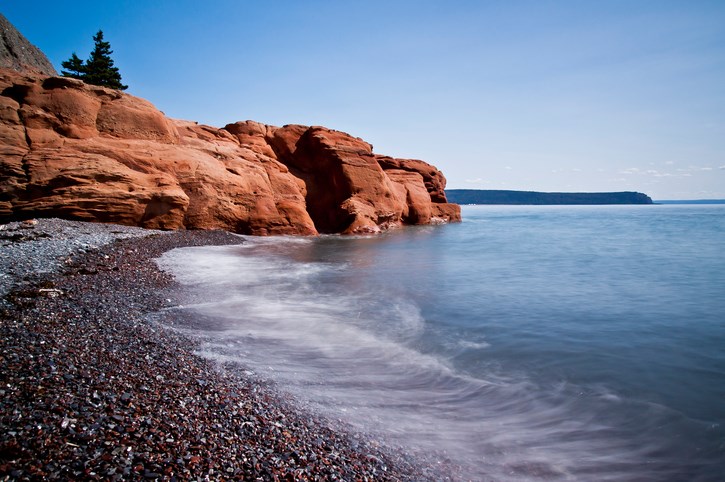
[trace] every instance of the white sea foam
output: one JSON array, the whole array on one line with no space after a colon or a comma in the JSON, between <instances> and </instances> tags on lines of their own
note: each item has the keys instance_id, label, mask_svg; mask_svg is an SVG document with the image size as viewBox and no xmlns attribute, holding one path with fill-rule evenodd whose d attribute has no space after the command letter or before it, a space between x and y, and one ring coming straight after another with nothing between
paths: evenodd
<instances>
[{"instance_id":1,"label":"white sea foam","mask_svg":"<svg viewBox=\"0 0 725 482\"><path fill-rule=\"evenodd\" d=\"M315 277L334 267L318 263L291 263L286 259L267 256L243 255L233 247L193 248L167 253L158 264L174 272L180 282L202 288L210 300L186 305L184 309L219 321L223 328L204 333L206 341L199 353L219 361L238 361L260 375L272 378L319 410L344 419L363 430L383 431L389 437L424 450L446 450L485 473L495 473L520 462L524 448L530 460L525 463L530 467L566 478L567 453L536 447L531 439L535 432L553 433L547 421L562 418L561 408L538 400L532 396L536 392L528 380L503 378L492 373L490 379L475 378L455 371L444 358L422 353L408 344L421 336L425 324L419 309L411 300L384 297L383 293L343 293L315 289ZM465 349L483 349L488 343L462 340L458 344ZM482 458L482 454L498 454L493 458Z\"/></svg>"},{"instance_id":2,"label":"white sea foam","mask_svg":"<svg viewBox=\"0 0 725 482\"><path fill-rule=\"evenodd\" d=\"M458 340L458 344L461 348L478 350L483 349L490 347L490 344L484 341L478 341Z\"/></svg>"}]
</instances>

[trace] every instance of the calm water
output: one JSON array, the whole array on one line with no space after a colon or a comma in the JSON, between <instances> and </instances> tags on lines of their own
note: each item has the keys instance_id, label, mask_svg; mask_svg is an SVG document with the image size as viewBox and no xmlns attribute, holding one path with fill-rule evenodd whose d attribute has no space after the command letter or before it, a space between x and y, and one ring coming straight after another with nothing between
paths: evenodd
<instances>
[{"instance_id":1,"label":"calm water","mask_svg":"<svg viewBox=\"0 0 725 482\"><path fill-rule=\"evenodd\" d=\"M269 377L314 409L419 451L441 450L466 467L465 476L479 480L725 480L725 206L664 206L612 207L463 207L463 224L412 228L370 238L249 238L245 246L188 248L169 252L158 262L188 287L182 305L164 315L195 320L187 329L205 337L202 352L211 357L237 360L261 377Z\"/></svg>"}]
</instances>

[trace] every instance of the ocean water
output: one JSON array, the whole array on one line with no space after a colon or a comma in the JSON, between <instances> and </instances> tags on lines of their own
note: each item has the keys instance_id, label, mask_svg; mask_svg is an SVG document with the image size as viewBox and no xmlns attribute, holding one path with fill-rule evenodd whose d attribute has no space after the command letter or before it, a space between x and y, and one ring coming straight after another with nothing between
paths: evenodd
<instances>
[{"instance_id":1,"label":"ocean water","mask_svg":"<svg viewBox=\"0 0 725 482\"><path fill-rule=\"evenodd\" d=\"M273 380L311 409L418 452L447 457L464 467L460 477L475 480L569 480L706 481L725 480L725 206L464 206L462 224L406 228L375 237L248 238L243 246L184 248L166 253L158 262L185 286L180 305L163 313L203 340L201 353L212 358L237 361L257 376Z\"/></svg>"}]
</instances>

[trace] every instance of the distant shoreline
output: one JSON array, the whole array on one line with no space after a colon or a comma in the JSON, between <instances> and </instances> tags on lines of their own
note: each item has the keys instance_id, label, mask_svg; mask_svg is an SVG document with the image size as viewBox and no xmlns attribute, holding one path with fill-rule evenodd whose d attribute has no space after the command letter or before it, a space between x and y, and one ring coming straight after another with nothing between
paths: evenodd
<instances>
[{"instance_id":1,"label":"distant shoreline","mask_svg":"<svg viewBox=\"0 0 725 482\"><path fill-rule=\"evenodd\" d=\"M499 190L447 189L445 191L447 199L452 203L463 204L492 205L617 205L640 204L654 204L651 198L645 194L637 192L604 192L594 193L572 192L546 192Z\"/></svg>"}]
</instances>

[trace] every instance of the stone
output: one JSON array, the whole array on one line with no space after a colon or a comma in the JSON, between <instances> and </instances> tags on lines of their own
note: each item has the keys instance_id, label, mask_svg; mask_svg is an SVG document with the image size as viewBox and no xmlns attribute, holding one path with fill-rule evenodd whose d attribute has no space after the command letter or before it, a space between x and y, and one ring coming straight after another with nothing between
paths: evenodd
<instances>
[{"instance_id":1,"label":"stone","mask_svg":"<svg viewBox=\"0 0 725 482\"><path fill-rule=\"evenodd\" d=\"M22 72L30 71L46 75L58 75L52 64L41 50L33 45L0 13L0 68L8 68Z\"/></svg>"}]
</instances>

